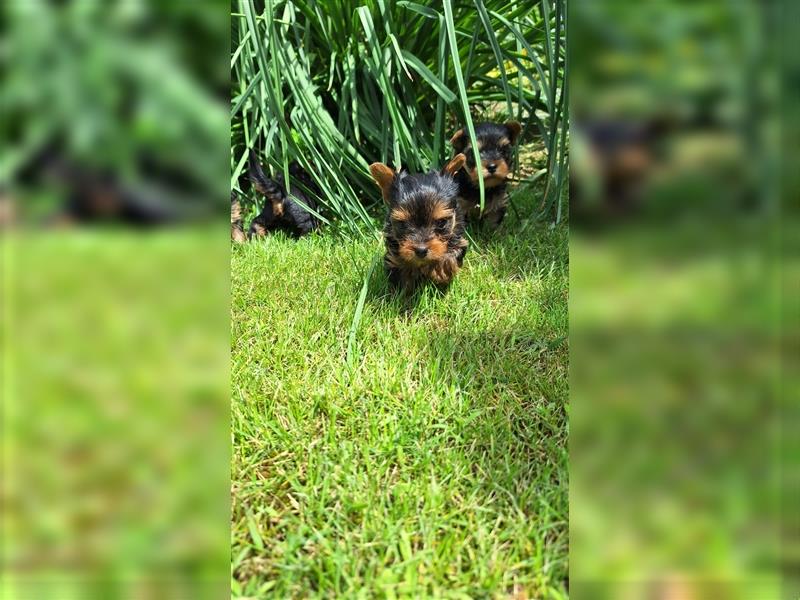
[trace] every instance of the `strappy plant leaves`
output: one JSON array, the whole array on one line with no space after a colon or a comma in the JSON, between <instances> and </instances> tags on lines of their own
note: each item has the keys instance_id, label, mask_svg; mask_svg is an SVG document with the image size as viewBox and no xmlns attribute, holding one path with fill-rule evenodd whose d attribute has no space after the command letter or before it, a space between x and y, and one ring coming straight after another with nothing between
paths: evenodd
<instances>
[{"instance_id":1,"label":"strappy plant leaves","mask_svg":"<svg viewBox=\"0 0 800 600\"><path fill-rule=\"evenodd\" d=\"M505 0L475 0L470 3L425 4L407 1L363 0L235 0L232 16L231 169L233 186L238 186L249 147L255 148L268 170L288 176L288 165L295 160L308 171L323 193L317 198L323 214L344 232L371 235L383 207L366 167L377 160L413 171L439 167L452 153L447 141L455 130L465 126L473 137L473 122L490 114L499 120L516 119L523 123L523 141L541 139L547 152L547 182L541 218L559 220L567 162L566 54L564 0L537 0L531 3Z\"/></svg>"}]
</instances>

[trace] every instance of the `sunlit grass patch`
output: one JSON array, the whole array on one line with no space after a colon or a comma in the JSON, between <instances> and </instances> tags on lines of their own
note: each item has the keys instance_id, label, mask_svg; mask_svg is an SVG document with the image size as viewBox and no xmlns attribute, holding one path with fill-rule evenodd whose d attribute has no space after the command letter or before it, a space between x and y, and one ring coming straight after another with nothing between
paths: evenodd
<instances>
[{"instance_id":1,"label":"sunlit grass patch","mask_svg":"<svg viewBox=\"0 0 800 600\"><path fill-rule=\"evenodd\" d=\"M520 221L512 214L496 236L477 234L462 271L445 295L428 288L408 300L391 293L380 268L370 279L350 365L346 362L348 335L363 279L382 246L377 240L347 241L328 233L295 241L278 236L232 249L233 592L238 597L270 592L279 597L321 595L441 596L510 594L524 590L529 597L566 598L567 554L567 229ZM517 201L528 208L534 197L524 194Z\"/></svg>"}]
</instances>

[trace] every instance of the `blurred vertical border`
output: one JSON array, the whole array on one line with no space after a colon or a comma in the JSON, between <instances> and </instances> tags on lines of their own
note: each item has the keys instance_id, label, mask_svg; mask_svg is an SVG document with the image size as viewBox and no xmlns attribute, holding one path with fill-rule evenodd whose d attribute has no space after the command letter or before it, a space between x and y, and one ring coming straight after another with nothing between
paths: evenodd
<instances>
[{"instance_id":1,"label":"blurred vertical border","mask_svg":"<svg viewBox=\"0 0 800 600\"><path fill-rule=\"evenodd\" d=\"M573 599L797 599L800 568L797 378L798 186L796 155L798 136L798 2L664 0L638 3L613 0L570 1L571 122L570 359L571 371L570 458L570 589Z\"/></svg>"},{"instance_id":2,"label":"blurred vertical border","mask_svg":"<svg viewBox=\"0 0 800 600\"><path fill-rule=\"evenodd\" d=\"M221 598L229 593L229 272L228 203L230 7L228 1L69 0L7 0L0 5L2 80L1 86L0 221L2 228L2 516L2 598Z\"/></svg>"}]
</instances>

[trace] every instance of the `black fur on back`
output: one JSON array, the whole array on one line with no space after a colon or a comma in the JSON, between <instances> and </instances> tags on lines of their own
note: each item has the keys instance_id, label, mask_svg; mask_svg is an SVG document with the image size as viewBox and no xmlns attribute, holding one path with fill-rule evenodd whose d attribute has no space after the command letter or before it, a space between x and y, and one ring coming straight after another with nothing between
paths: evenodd
<instances>
[{"instance_id":1,"label":"black fur on back","mask_svg":"<svg viewBox=\"0 0 800 600\"><path fill-rule=\"evenodd\" d=\"M304 188L319 196L320 190L308 173L296 161L289 164L290 184L287 192L283 173L278 174L274 179L266 176L254 151L251 148L248 166L249 177L254 187L265 199L262 211L250 224L249 235L259 235L271 231L282 230L296 237L308 234L319 227L319 220L299 203L301 203L317 212L318 204L302 190Z\"/></svg>"}]
</instances>

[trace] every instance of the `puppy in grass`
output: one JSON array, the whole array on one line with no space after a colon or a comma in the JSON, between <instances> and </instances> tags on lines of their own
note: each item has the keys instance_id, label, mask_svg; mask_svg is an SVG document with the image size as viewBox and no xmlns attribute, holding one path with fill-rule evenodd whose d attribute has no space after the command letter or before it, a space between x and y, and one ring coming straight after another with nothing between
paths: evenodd
<instances>
[{"instance_id":1,"label":"puppy in grass","mask_svg":"<svg viewBox=\"0 0 800 600\"><path fill-rule=\"evenodd\" d=\"M505 215L508 201L507 180L514 166L514 149L522 126L514 120L502 124L492 123L480 123L475 126L475 135L480 157L480 165L476 164L474 154L469 135L465 128L458 130L450 140L455 152L466 156L466 167L455 175L458 183L461 208L469 222L487 223L493 227L499 226ZM480 208L479 172L482 172L484 184L484 210L481 215Z\"/></svg>"},{"instance_id":2,"label":"puppy in grass","mask_svg":"<svg viewBox=\"0 0 800 600\"><path fill-rule=\"evenodd\" d=\"M301 237L318 229L320 224L318 219L304 207L318 210L317 204L304 192L298 182L319 196L319 189L310 176L298 163L292 162L289 166L291 185L287 186L282 173L273 179L265 174L255 152L251 148L249 157L248 170L250 180L254 188L265 200L261 213L252 220L248 233L249 238L264 236L271 232L281 230L294 237Z\"/></svg>"},{"instance_id":3,"label":"puppy in grass","mask_svg":"<svg viewBox=\"0 0 800 600\"><path fill-rule=\"evenodd\" d=\"M383 198L388 210L384 230L386 250L384 264L390 283L410 294L419 284L429 281L440 287L447 287L462 265L469 244L464 237L464 219L458 201L458 185L453 176L464 166L466 159L463 154L458 154L446 164L441 171L422 174L397 173L385 164L377 163L370 165L370 172L381 190Z\"/></svg>"}]
</instances>

